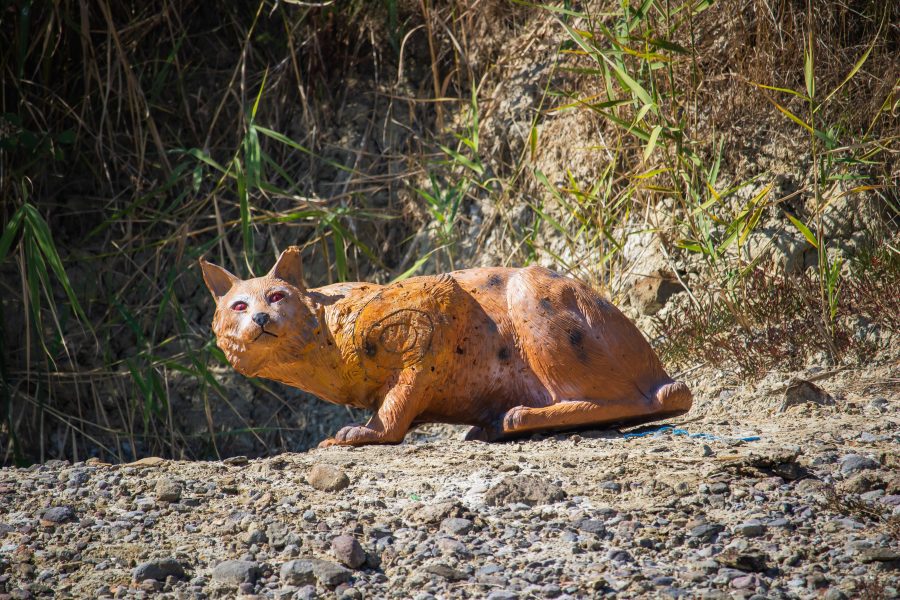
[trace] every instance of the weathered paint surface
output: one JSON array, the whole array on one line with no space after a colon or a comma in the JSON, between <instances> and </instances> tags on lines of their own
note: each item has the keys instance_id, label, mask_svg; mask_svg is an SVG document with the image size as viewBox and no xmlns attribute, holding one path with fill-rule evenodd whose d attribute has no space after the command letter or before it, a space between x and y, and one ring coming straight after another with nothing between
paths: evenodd
<instances>
[{"instance_id":1,"label":"weathered paint surface","mask_svg":"<svg viewBox=\"0 0 900 600\"><path fill-rule=\"evenodd\" d=\"M683 383L672 381L642 334L620 311L585 284L540 267L468 269L440 275L413 278L386 286L364 283L343 283L308 290L303 284L299 249L289 247L266 276L243 281L220 267L201 261L204 278L218 305L212 326L218 343L235 369L246 375L269 378L302 389L331 402L370 409L375 413L366 425L345 427L321 445L356 445L400 442L414 422L444 422L474 425L469 438L492 440L532 431L601 424L648 421L684 413L691 407L691 393Z\"/></svg>"}]
</instances>

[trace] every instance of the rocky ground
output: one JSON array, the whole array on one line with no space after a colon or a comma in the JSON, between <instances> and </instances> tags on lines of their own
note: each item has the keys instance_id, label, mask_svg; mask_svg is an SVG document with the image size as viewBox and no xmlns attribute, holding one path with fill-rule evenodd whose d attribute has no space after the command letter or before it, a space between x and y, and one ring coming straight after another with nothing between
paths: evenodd
<instances>
[{"instance_id":1,"label":"rocky ground","mask_svg":"<svg viewBox=\"0 0 900 600\"><path fill-rule=\"evenodd\" d=\"M795 374L775 374L751 387L730 383L727 374L701 369L686 376L697 397L694 410L665 429L646 427L631 431L582 431L498 444L459 441L459 432L437 427L420 431L399 447L330 448L248 461L239 457L220 462L180 462L146 459L127 465L58 462L0 471L0 598L111 597L418 598L580 598L584 597L787 598L891 598L900 590L900 402L896 363L863 370L811 369Z\"/></svg>"}]
</instances>

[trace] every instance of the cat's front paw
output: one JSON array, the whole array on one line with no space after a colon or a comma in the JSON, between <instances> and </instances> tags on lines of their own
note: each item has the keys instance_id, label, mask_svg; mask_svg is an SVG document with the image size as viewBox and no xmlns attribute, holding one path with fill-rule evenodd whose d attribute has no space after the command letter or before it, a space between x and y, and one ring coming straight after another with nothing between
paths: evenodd
<instances>
[{"instance_id":1,"label":"cat's front paw","mask_svg":"<svg viewBox=\"0 0 900 600\"><path fill-rule=\"evenodd\" d=\"M402 440L403 436L393 436L378 432L364 425L353 425L344 427L340 430L331 438L325 440L319 444L320 449L332 446L354 446L370 444L398 443Z\"/></svg>"}]
</instances>

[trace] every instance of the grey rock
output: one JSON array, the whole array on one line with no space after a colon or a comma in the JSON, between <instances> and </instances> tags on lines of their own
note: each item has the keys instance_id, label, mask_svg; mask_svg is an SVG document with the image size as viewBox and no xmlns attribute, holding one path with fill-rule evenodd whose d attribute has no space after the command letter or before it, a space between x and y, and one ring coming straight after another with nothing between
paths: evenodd
<instances>
[{"instance_id":1,"label":"grey rock","mask_svg":"<svg viewBox=\"0 0 900 600\"><path fill-rule=\"evenodd\" d=\"M468 550L465 544L453 538L445 537L440 537L437 541L437 546L442 554L451 554L461 556L465 556L469 554Z\"/></svg>"},{"instance_id":2,"label":"grey rock","mask_svg":"<svg viewBox=\"0 0 900 600\"><path fill-rule=\"evenodd\" d=\"M176 502L180 500L182 493L182 485L167 477L161 477L157 482L155 488L156 497L158 501L167 502Z\"/></svg>"},{"instance_id":3,"label":"grey rock","mask_svg":"<svg viewBox=\"0 0 900 600\"><path fill-rule=\"evenodd\" d=\"M318 597L315 585L308 584L301 587L294 593L294 600L313 600Z\"/></svg>"},{"instance_id":4,"label":"grey rock","mask_svg":"<svg viewBox=\"0 0 900 600\"><path fill-rule=\"evenodd\" d=\"M453 568L443 563L437 563L426 566L424 570L425 572L430 573L451 581L459 581L468 579L468 575L464 572Z\"/></svg>"},{"instance_id":5,"label":"grey rock","mask_svg":"<svg viewBox=\"0 0 900 600\"><path fill-rule=\"evenodd\" d=\"M860 554L860 560L864 563L880 562L881 563L897 563L900 567L900 552L897 551L890 548L880 547L863 550Z\"/></svg>"},{"instance_id":6,"label":"grey rock","mask_svg":"<svg viewBox=\"0 0 900 600\"><path fill-rule=\"evenodd\" d=\"M58 506L47 509L42 515L41 520L42 524L47 524L52 525L64 523L75 519L75 511L69 506Z\"/></svg>"},{"instance_id":7,"label":"grey rock","mask_svg":"<svg viewBox=\"0 0 900 600\"><path fill-rule=\"evenodd\" d=\"M702 540L703 541L712 541L718 534L724 530L724 526L717 523L703 523L692 528L689 533L690 537Z\"/></svg>"},{"instance_id":8,"label":"grey rock","mask_svg":"<svg viewBox=\"0 0 900 600\"><path fill-rule=\"evenodd\" d=\"M314 584L316 580L314 570L314 560L292 560L285 563L281 566L279 573L282 584L287 585L302 586L308 584Z\"/></svg>"},{"instance_id":9,"label":"grey rock","mask_svg":"<svg viewBox=\"0 0 900 600\"><path fill-rule=\"evenodd\" d=\"M601 489L614 492L616 493L621 492L622 488L621 484L615 481L605 481L600 483L598 487Z\"/></svg>"},{"instance_id":10,"label":"grey rock","mask_svg":"<svg viewBox=\"0 0 900 600\"><path fill-rule=\"evenodd\" d=\"M185 572L183 566L175 559L171 557L156 559L142 563L135 567L132 573L132 578L134 582L140 582L151 579L158 581L164 581L170 576L180 579L185 577Z\"/></svg>"},{"instance_id":11,"label":"grey rock","mask_svg":"<svg viewBox=\"0 0 900 600\"><path fill-rule=\"evenodd\" d=\"M859 454L848 454L841 459L841 473L846 475L864 470L876 469L880 467L879 463L873 459Z\"/></svg>"},{"instance_id":12,"label":"grey rock","mask_svg":"<svg viewBox=\"0 0 900 600\"><path fill-rule=\"evenodd\" d=\"M348 487L350 482L346 473L341 469L332 465L322 464L318 464L313 466L307 476L307 482L317 490L331 492L339 491Z\"/></svg>"},{"instance_id":13,"label":"grey rock","mask_svg":"<svg viewBox=\"0 0 900 600\"><path fill-rule=\"evenodd\" d=\"M366 561L366 553L355 537L348 535L341 535L333 538L331 546L332 553L338 561L353 569L360 567Z\"/></svg>"},{"instance_id":14,"label":"grey rock","mask_svg":"<svg viewBox=\"0 0 900 600\"><path fill-rule=\"evenodd\" d=\"M486 492L484 499L486 504L490 506L496 506L514 503L520 503L530 506L557 502L566 498L566 493L556 484L542 477L529 475L506 476L502 481Z\"/></svg>"},{"instance_id":15,"label":"grey rock","mask_svg":"<svg viewBox=\"0 0 900 600\"><path fill-rule=\"evenodd\" d=\"M472 530L473 524L471 520L463 518L456 518L452 517L443 520L441 523L440 528L444 532L455 535L466 535Z\"/></svg>"},{"instance_id":16,"label":"grey rock","mask_svg":"<svg viewBox=\"0 0 900 600\"><path fill-rule=\"evenodd\" d=\"M254 583L260 575L260 568L258 563L254 561L242 560L227 560L216 565L212 572L212 580L219 583L236 587L242 583L247 582Z\"/></svg>"},{"instance_id":17,"label":"grey rock","mask_svg":"<svg viewBox=\"0 0 900 600\"><path fill-rule=\"evenodd\" d=\"M500 565L493 563L489 563L478 568L475 572L476 576L483 576L494 575L503 571L503 569Z\"/></svg>"},{"instance_id":18,"label":"grey rock","mask_svg":"<svg viewBox=\"0 0 900 600\"><path fill-rule=\"evenodd\" d=\"M249 545L266 543L268 540L266 532L258 528L252 528L246 532L241 537L245 544Z\"/></svg>"},{"instance_id":19,"label":"grey rock","mask_svg":"<svg viewBox=\"0 0 900 600\"><path fill-rule=\"evenodd\" d=\"M335 587L350 580L353 572L341 565L329 561L319 560L313 562L314 575L321 585L331 588Z\"/></svg>"},{"instance_id":20,"label":"grey rock","mask_svg":"<svg viewBox=\"0 0 900 600\"><path fill-rule=\"evenodd\" d=\"M519 596L516 592L511 591L499 590L494 590L487 595L486 600L518 600Z\"/></svg>"},{"instance_id":21,"label":"grey rock","mask_svg":"<svg viewBox=\"0 0 900 600\"><path fill-rule=\"evenodd\" d=\"M584 532L600 535L604 534L606 531L605 525L602 521L590 519L585 519L578 523L578 529Z\"/></svg>"},{"instance_id":22,"label":"grey rock","mask_svg":"<svg viewBox=\"0 0 900 600\"><path fill-rule=\"evenodd\" d=\"M757 537L763 535L766 530L766 526L760 521L756 519L752 519L738 525L734 528L735 534L745 537Z\"/></svg>"}]
</instances>

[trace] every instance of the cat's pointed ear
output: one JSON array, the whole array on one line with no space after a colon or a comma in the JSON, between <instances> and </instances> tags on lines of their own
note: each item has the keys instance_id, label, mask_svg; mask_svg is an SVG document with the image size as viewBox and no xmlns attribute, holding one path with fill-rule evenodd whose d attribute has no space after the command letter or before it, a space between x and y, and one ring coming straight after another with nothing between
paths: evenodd
<instances>
[{"instance_id":1,"label":"cat's pointed ear","mask_svg":"<svg viewBox=\"0 0 900 600\"><path fill-rule=\"evenodd\" d=\"M240 279L225 269L209 262L201 257L200 264L204 280L215 300L217 301L229 291L234 284L240 281Z\"/></svg>"},{"instance_id":2,"label":"cat's pointed ear","mask_svg":"<svg viewBox=\"0 0 900 600\"><path fill-rule=\"evenodd\" d=\"M303 271L300 248L296 246L291 246L284 250L268 274L269 277L278 278L288 283L301 290L305 289L303 278Z\"/></svg>"}]
</instances>

